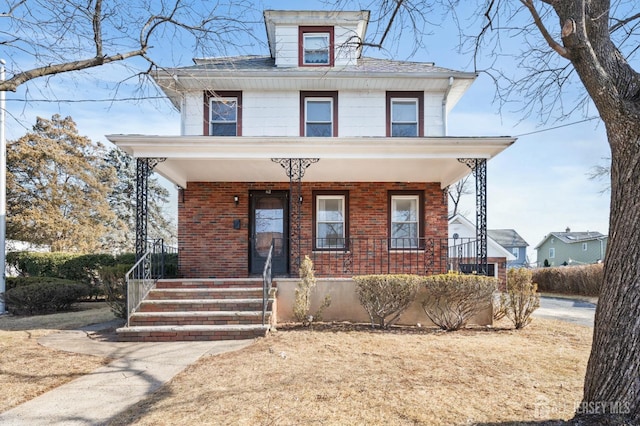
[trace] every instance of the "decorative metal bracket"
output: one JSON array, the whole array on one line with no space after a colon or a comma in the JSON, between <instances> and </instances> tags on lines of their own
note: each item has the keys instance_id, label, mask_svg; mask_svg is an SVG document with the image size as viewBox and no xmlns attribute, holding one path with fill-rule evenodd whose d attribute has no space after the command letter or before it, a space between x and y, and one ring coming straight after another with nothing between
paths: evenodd
<instances>
[{"instance_id":1,"label":"decorative metal bracket","mask_svg":"<svg viewBox=\"0 0 640 426\"><path fill-rule=\"evenodd\" d=\"M301 250L302 208L302 182L306 169L313 164L318 162L320 158L271 158L272 162L280 164L289 179L290 186L289 207L290 257L290 273L296 273L301 263Z\"/></svg>"},{"instance_id":2,"label":"decorative metal bracket","mask_svg":"<svg viewBox=\"0 0 640 426\"><path fill-rule=\"evenodd\" d=\"M136 158L136 239L135 244L136 260L140 259L146 251L148 216L148 179L154 168L161 162L166 161L166 158Z\"/></svg>"},{"instance_id":3,"label":"decorative metal bracket","mask_svg":"<svg viewBox=\"0 0 640 426\"><path fill-rule=\"evenodd\" d=\"M458 159L459 162L468 166L472 171L475 177L476 207L476 248L477 274L488 275L488 268L487 227L487 161L483 158L472 158L470 159Z\"/></svg>"}]
</instances>

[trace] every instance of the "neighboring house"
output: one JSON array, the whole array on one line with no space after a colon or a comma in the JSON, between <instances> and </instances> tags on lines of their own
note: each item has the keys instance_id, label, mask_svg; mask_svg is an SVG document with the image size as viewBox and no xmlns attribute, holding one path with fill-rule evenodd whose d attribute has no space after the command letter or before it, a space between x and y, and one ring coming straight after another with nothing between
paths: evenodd
<instances>
[{"instance_id":1,"label":"neighboring house","mask_svg":"<svg viewBox=\"0 0 640 426\"><path fill-rule=\"evenodd\" d=\"M529 267L529 262L527 256L526 249L529 245L514 229L496 229L494 230L487 230L488 236L490 237L513 255L514 259L507 261L507 269L515 267Z\"/></svg>"},{"instance_id":2,"label":"neighboring house","mask_svg":"<svg viewBox=\"0 0 640 426\"><path fill-rule=\"evenodd\" d=\"M544 239L534 248L537 252L537 262L538 266L559 266L589 264L603 261L605 256L608 237L598 232L589 231L585 232L572 232L568 227L565 232L552 232L544 237Z\"/></svg>"},{"instance_id":3,"label":"neighboring house","mask_svg":"<svg viewBox=\"0 0 640 426\"><path fill-rule=\"evenodd\" d=\"M264 12L269 55L194 59L194 65L158 71L153 78L182 115L180 136L108 135L109 140L137 159L138 212L137 241L146 241L145 185L150 168L180 187L178 198L178 239L180 274L188 278L236 278L261 276L273 241L273 273L277 276L297 276L300 259L307 254L312 258L317 277L349 277L360 274L391 273L435 274L448 271L448 248L447 187L473 172L481 191L475 196L482 211L479 229L486 229L486 163L516 141L510 137L447 137L448 114L478 76L474 73L456 71L424 63L371 58L362 56L369 11L268 11ZM285 293L282 280L278 282L278 297ZM144 245L135 245L140 256ZM339 305L335 296L331 309Z\"/></svg>"},{"instance_id":4,"label":"neighboring house","mask_svg":"<svg viewBox=\"0 0 640 426\"><path fill-rule=\"evenodd\" d=\"M453 267L449 269L462 269L465 273L465 265L467 265L475 259L476 226L461 214L457 214L449 219L449 255L450 263ZM487 240L488 275L498 277L502 282L506 282L506 272L509 262L515 261L515 257L513 253L501 245L489 234Z\"/></svg>"}]
</instances>

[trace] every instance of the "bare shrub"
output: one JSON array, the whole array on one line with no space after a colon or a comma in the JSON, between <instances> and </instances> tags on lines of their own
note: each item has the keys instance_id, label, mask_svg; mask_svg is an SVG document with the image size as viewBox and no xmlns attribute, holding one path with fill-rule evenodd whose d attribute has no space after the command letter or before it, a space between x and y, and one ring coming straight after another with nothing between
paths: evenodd
<instances>
[{"instance_id":1,"label":"bare shrub","mask_svg":"<svg viewBox=\"0 0 640 426\"><path fill-rule=\"evenodd\" d=\"M597 264L574 266L569 266L545 268L540 268L533 270L533 281L537 283L539 291L575 295L598 296L603 279L603 263Z\"/></svg>"},{"instance_id":2,"label":"bare shrub","mask_svg":"<svg viewBox=\"0 0 640 426\"><path fill-rule=\"evenodd\" d=\"M372 327L376 325L382 328L387 328L396 322L403 311L415 300L417 292L424 278L415 275L399 274L395 275L366 275L353 277L356 284L356 291L360 302L370 316Z\"/></svg>"},{"instance_id":3,"label":"bare shrub","mask_svg":"<svg viewBox=\"0 0 640 426\"><path fill-rule=\"evenodd\" d=\"M312 260L306 255L300 266L299 273L300 280L295 291L295 298L293 310L294 316L296 320L305 326L309 326L314 321L322 321L322 311L330 305L331 301L330 296L327 295L316 312L312 315L310 314L311 304L311 296L312 290L316 285L316 279Z\"/></svg>"},{"instance_id":4,"label":"bare shrub","mask_svg":"<svg viewBox=\"0 0 640 426\"><path fill-rule=\"evenodd\" d=\"M448 273L426 277L425 281L426 287L426 296L421 304L426 314L433 323L442 329L450 331L457 330L465 326L472 317L481 311L490 307L493 299L493 295L498 283L497 279L490 277L475 275L464 275L456 273Z\"/></svg>"},{"instance_id":5,"label":"bare shrub","mask_svg":"<svg viewBox=\"0 0 640 426\"><path fill-rule=\"evenodd\" d=\"M537 293L537 284L532 281L532 272L524 268L513 268L508 270L507 275L507 293L502 295L502 303L506 305L506 315L513 322L516 329L521 329L531 322L531 314L540 306L540 297Z\"/></svg>"},{"instance_id":6,"label":"bare shrub","mask_svg":"<svg viewBox=\"0 0 640 426\"><path fill-rule=\"evenodd\" d=\"M507 313L507 306L506 301L502 293L497 293L493 295L493 320L498 321L505 317Z\"/></svg>"}]
</instances>

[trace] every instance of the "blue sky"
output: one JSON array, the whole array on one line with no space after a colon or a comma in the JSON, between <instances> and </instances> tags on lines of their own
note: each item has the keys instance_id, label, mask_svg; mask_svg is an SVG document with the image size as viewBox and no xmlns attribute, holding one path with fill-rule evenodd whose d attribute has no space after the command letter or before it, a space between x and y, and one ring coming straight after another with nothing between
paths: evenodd
<instances>
[{"instance_id":1,"label":"blue sky","mask_svg":"<svg viewBox=\"0 0 640 426\"><path fill-rule=\"evenodd\" d=\"M485 73L481 75L449 116L449 134L455 136L489 136L502 135L519 136L516 143L488 163L488 228L514 228L530 244L529 253L531 260L535 260L534 246L550 231L563 231L567 226L576 231L608 231L609 195L600 193L605 183L588 179L589 170L597 164L602 164L609 153L604 126L597 120L569 125L582 119L578 114L567 122L539 124L539 117L524 118L522 114L504 109L501 115L497 104L493 103L494 89L491 79ZM22 136L35 122L35 116L50 117L54 114L71 115L76 122L80 132L95 141L105 142L104 134L118 133L179 135L180 117L168 101L155 99L117 102L83 102L87 100L138 97L136 81L129 81L114 94L113 86L132 72L120 64L28 83L16 92L7 94L7 138L11 140ZM439 66L471 72L470 57L456 53L457 33L453 25L446 23L429 29L434 33L423 38L424 47L411 56L414 45L412 35L404 33L401 39L389 45L389 51L365 50L365 55L399 59L434 62ZM247 18L256 22L254 36L265 41L264 25L259 23L262 9L300 9L301 1L257 1L255 15ZM170 54L181 65L190 65L193 54L182 47L180 52ZM460 208L472 221L474 217L474 197L468 195ZM256 45L239 53L268 54L266 45ZM320 1L304 1L304 8L323 8ZM503 47L517 49L517 45L505 40ZM513 63L503 62L498 67L513 67ZM158 95L151 86L146 94ZM8 63L6 68L11 69L15 64ZM556 126L565 126L552 130L546 130ZM170 210L175 215L175 203ZM50 102L57 99L65 102ZM142 64L133 62L134 67Z\"/></svg>"}]
</instances>

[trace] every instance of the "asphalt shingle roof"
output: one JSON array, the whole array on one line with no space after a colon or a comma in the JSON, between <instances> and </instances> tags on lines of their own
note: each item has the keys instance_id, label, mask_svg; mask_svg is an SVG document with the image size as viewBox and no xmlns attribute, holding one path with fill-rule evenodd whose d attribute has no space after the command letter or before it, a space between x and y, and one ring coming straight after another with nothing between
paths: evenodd
<instances>
[{"instance_id":1,"label":"asphalt shingle roof","mask_svg":"<svg viewBox=\"0 0 640 426\"><path fill-rule=\"evenodd\" d=\"M494 230L487 230L488 235L498 243L504 247L526 247L530 245L513 229L496 229Z\"/></svg>"},{"instance_id":2,"label":"asphalt shingle roof","mask_svg":"<svg viewBox=\"0 0 640 426\"><path fill-rule=\"evenodd\" d=\"M454 73L458 71L436 66L432 63L428 62L417 62L401 61L363 57L358 60L357 65L338 68L341 70L388 73ZM249 55L247 56L207 58L198 58L194 59L195 64L187 67L181 67L182 70L196 69L209 70L264 71L276 70L275 60L269 56L257 56ZM319 67L307 67L305 68L293 67L291 69L298 71L305 70L317 71ZM278 68L279 72L288 68Z\"/></svg>"}]
</instances>

